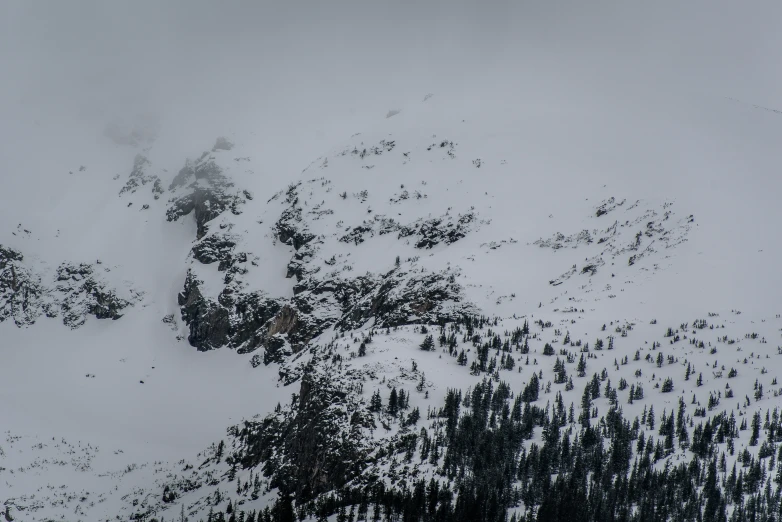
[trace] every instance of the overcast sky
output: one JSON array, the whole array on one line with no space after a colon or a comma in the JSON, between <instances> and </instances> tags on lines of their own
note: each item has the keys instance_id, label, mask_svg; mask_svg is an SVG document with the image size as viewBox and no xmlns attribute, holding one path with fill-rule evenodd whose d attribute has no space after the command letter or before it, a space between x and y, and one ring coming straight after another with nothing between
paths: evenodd
<instances>
[{"instance_id":1,"label":"overcast sky","mask_svg":"<svg viewBox=\"0 0 782 522\"><path fill-rule=\"evenodd\" d=\"M782 1L612 1L433 0L233 1L5 1L0 3L0 114L6 122L21 118L58 118L100 123L113 117L147 112L214 135L231 128L264 128L269 140L316 139L333 144L342 127L365 112L394 108L428 93L448 91L479 95L487 85L516 85L543 77L588 90L602 84L620 88L639 85L717 94L782 109Z\"/></svg>"}]
</instances>

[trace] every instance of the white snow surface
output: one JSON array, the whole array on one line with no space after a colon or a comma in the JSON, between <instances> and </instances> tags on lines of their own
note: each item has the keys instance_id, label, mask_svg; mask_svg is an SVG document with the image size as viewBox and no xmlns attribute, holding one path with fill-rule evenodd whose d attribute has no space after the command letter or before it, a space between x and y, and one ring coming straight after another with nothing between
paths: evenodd
<instances>
[{"instance_id":1,"label":"white snow surface","mask_svg":"<svg viewBox=\"0 0 782 522\"><path fill-rule=\"evenodd\" d=\"M480 95L443 92L409 101L390 119L384 110L333 139L334 147L324 151L302 142L295 157L270 163L266 146L249 131L225 134L235 148L210 152L236 186L253 194L238 216L226 211L211 223L210 232L223 222L240 238L239 248L259 261L243 278L246 288L289 297L295 280L284 276L293 249L275 243L271 228L284 205L272 196L298 182L312 232L323 238L312 262L324 271L386 273L399 255L404 266L423 271L454 270L467 298L483 315L503 317L502 330L541 319L591 344L605 323L637 325L626 338L617 337L614 353L599 352L588 374L607 366L614 385L643 365L646 399L624 409L630 419L653 400L659 415L667 405L658 400L654 382L671 375L686 400L695 390L693 381L683 383L681 362L689 357L711 391L725 388L711 370L712 362L737 367L736 402L751 394L754 378L772 381L782 325L779 270L782 179L782 115L719 96L616 87L576 90L569 85L532 78L522 86L487 85ZM176 300L189 267L210 285L221 285L216 266L199 264L188 256L195 237L193 217L167 222L168 191L155 201L148 184L120 197L137 153L145 154L165 189L185 162L211 149L217 136L183 147L164 124L153 144L134 147L114 143L98 128L74 131L31 124L17 128L17 143L6 143L2 164L12 172L0 194L0 245L21 250L29 262L51 271L62 262L101 262L112 269L105 276L111 287L135 289L143 295L118 321L89 319L83 327L71 331L57 319L40 319L30 327L18 328L10 321L0 324L0 495L27 509L21 520L105 520L133 510L122 497L151 484L157 470L173 469L182 458L191 461L243 418L266 414L299 390L279 384L276 365L251 368L249 358L227 348L201 353L188 344ZM414 396L415 406L438 405L449 387L465 388L478 380L453 360L417 349L422 337L410 327L375 342L368 357L348 363L373 367L390 380L414 358L429 381L430 399ZM725 344L715 356L689 345L678 347L679 363L658 369L641 359L614 373L613 361L662 340L665 330L711 314L723 335L740 340L742 354ZM401 224L469 213L476 216L463 239L428 249L415 247L415 239L369 233L359 245L338 239L366 221L376 227L388 217ZM542 344L556 336L535 326L538 368L551 380L551 361L541 356ZM529 378L529 369L502 375L517 391ZM763 410L779 403L769 385ZM563 397L577 404L583 383ZM717 332L695 335L717 346ZM38 153L23 144L34 134ZM755 331L768 343L743 338ZM161 319L174 314L174 330ZM610 212L596 216L601 204ZM595 264L595 274L581 270Z\"/></svg>"}]
</instances>

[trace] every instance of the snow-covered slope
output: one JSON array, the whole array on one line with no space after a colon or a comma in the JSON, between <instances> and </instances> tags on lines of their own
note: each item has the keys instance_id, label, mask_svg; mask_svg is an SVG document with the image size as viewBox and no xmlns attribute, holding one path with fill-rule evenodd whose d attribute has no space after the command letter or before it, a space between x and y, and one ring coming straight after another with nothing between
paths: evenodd
<instances>
[{"instance_id":1,"label":"snow-covered slope","mask_svg":"<svg viewBox=\"0 0 782 522\"><path fill-rule=\"evenodd\" d=\"M782 324L778 284L779 163L782 115L728 99L672 93L583 92L530 84L526 93L488 86L478 100L444 93L423 96L335 140L334 148L301 159L301 173L266 163L264 149L248 132L183 147L165 132L94 129L94 142L61 137L61 153L15 159L14 167L33 171L3 194L0 239L0 485L14 516L24 520L98 520L179 516L181 506L197 521L237 500L246 513L272 505L280 490L295 496L300 506L339 487L379 481L391 488L442 475L440 462L405 449L419 465L406 465L385 448L426 426L434 440L443 427L433 412L442 408L449 389L474 390L483 382L504 380L515 395L540 371L541 402L581 405L581 393L594 372L618 387L625 418L640 417L647 405L672 413L683 397L690 418L729 384L734 397L709 408L709 417L724 411L746 416L777 407L776 364ZM371 398L378 389L385 404L392 387L410 393L402 416L371 410ZM301 440L288 438L291 423L302 423L308 408L328 419ZM623 382L643 389L644 398L627 405ZM320 453L341 452L355 466L343 468ZM599 419L609 410L609 398L594 399ZM691 455L683 448L664 456L673 463ZM576 387L554 374L557 358ZM314 445L308 458L289 444ZM419 347L430 333L436 342L431 352ZM586 357L586 375L576 375L581 356ZM665 378L673 379L673 392L661 393ZM755 401L756 378L766 392ZM736 446L747 445L749 434L742 431ZM421 420L404 420L417 407ZM542 441L540 427L527 443Z\"/></svg>"}]
</instances>

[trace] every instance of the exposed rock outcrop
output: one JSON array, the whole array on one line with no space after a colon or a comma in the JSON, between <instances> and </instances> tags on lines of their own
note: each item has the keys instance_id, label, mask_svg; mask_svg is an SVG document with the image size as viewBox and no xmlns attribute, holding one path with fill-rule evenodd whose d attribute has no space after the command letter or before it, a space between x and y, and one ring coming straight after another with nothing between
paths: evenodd
<instances>
[{"instance_id":1,"label":"exposed rock outcrop","mask_svg":"<svg viewBox=\"0 0 782 522\"><path fill-rule=\"evenodd\" d=\"M234 250L236 246L237 239L228 234L216 234L206 236L190 250L196 260L203 264L219 263L218 270L223 272L231 268L238 262L247 262L247 257L246 253L235 253Z\"/></svg>"},{"instance_id":2,"label":"exposed rock outcrop","mask_svg":"<svg viewBox=\"0 0 782 522\"><path fill-rule=\"evenodd\" d=\"M17 326L23 326L33 324L43 311L43 304L42 299L44 292L39 276L32 273L30 269L23 264L24 258L21 252L0 245L0 322L12 319Z\"/></svg>"},{"instance_id":3,"label":"exposed rock outcrop","mask_svg":"<svg viewBox=\"0 0 782 522\"><path fill-rule=\"evenodd\" d=\"M132 305L132 301L140 296L134 293L128 298L122 298L102 280L92 265L63 263L57 268L52 280L46 280L44 273L24 264L25 259L21 252L0 246L0 321L13 320L18 327L34 324L40 316L53 317L62 316L63 323L71 328L77 328L83 325L89 316L101 319L120 319L126 308Z\"/></svg>"},{"instance_id":4,"label":"exposed rock outcrop","mask_svg":"<svg viewBox=\"0 0 782 522\"><path fill-rule=\"evenodd\" d=\"M360 385L356 382L343 383L334 377L338 372L334 371L327 360L320 360L308 365L302 378L298 395L291 406L258 422L246 421L243 426L234 428L233 433L242 444L236 459L245 467L254 467L261 464L265 476L270 479L270 486L279 488L282 493L292 495L299 502L310 500L319 494L344 485L361 474L373 446L365 433L374 426L374 420L363 403L358 400L355 388Z\"/></svg>"},{"instance_id":5,"label":"exposed rock outcrop","mask_svg":"<svg viewBox=\"0 0 782 522\"><path fill-rule=\"evenodd\" d=\"M206 152L195 162L187 162L174 179L169 188L173 191L185 189L185 193L171 200L166 214L168 221L175 221L184 216L194 213L197 226L197 238L201 239L208 233L207 223L215 218L225 210L229 210L236 215L241 213L240 206L247 200L252 198L248 191L238 191L233 182L227 178L213 156Z\"/></svg>"},{"instance_id":6,"label":"exposed rock outcrop","mask_svg":"<svg viewBox=\"0 0 782 522\"><path fill-rule=\"evenodd\" d=\"M183 291L179 294L178 299L183 319L189 328L188 342L200 351L206 351L224 346L229 346L243 353L251 352L263 345L268 338L268 324L280 310L282 306L277 300L267 298L263 293L239 294L228 299L220 298L217 303L205 297L201 289L202 283L189 271L186 277Z\"/></svg>"},{"instance_id":7,"label":"exposed rock outcrop","mask_svg":"<svg viewBox=\"0 0 782 522\"><path fill-rule=\"evenodd\" d=\"M232 233L230 221L221 220L221 231L207 232L207 223L227 209L225 205L210 205L201 211L194 207L200 232L192 251L193 259L204 266L218 263L218 271L225 272L223 287L216 300L204 297L194 271L189 273L179 299L183 319L190 329L189 342L202 351L227 345L245 353L264 347L263 355L253 358L254 364L282 363L286 357L298 352L331 326L347 331L373 320L376 326L395 326L414 323L440 323L475 312L465 300L454 271L428 272L412 267L349 277L347 272L322 273L319 258L320 249L331 237L314 233L315 223L326 215L321 203L308 205L302 194L312 195L311 187L328 186L324 179L292 184L269 200L283 205L270 231L277 242L291 247L291 258L287 267L287 277L296 279L291 298L271 299L262 293L247 293L244 278L250 268L247 262L251 255L239 250L242 237ZM356 228L338 241L360 243L367 235L396 233L400 240L414 235L416 248L430 248L439 244L450 244L464 237L476 221L475 215L471 211L465 215L415 221L411 226L401 226L392 219L378 217ZM189 165L176 177L175 186L183 186L190 177L210 180L210 188L216 179L226 187L220 169L205 155L200 161L201 167ZM197 184L195 190L177 201L192 204L200 189ZM169 212L179 209L184 212L192 207L174 207ZM201 192L206 197L212 197L216 191Z\"/></svg>"},{"instance_id":8,"label":"exposed rock outcrop","mask_svg":"<svg viewBox=\"0 0 782 522\"><path fill-rule=\"evenodd\" d=\"M372 319L377 326L388 327L418 323L435 324L451 321L474 312L474 308L464 300L461 287L456 281L454 273L441 272L431 273L410 273L394 269L377 280L362 292L354 296L353 302L345 311L336 326L343 330L355 329Z\"/></svg>"},{"instance_id":9,"label":"exposed rock outcrop","mask_svg":"<svg viewBox=\"0 0 782 522\"><path fill-rule=\"evenodd\" d=\"M115 291L109 288L95 277L92 265L83 264L77 265L63 264L57 269L56 290L60 295L59 300L64 324L72 328L76 328L82 325L86 320L87 316L93 316L99 319L110 319L115 320L122 317L122 311L129 306L130 302L117 296Z\"/></svg>"},{"instance_id":10,"label":"exposed rock outcrop","mask_svg":"<svg viewBox=\"0 0 782 522\"><path fill-rule=\"evenodd\" d=\"M149 161L145 156L138 154L135 158L133 168L126 183L120 191L120 196L129 193L135 193L139 188L147 185L151 185L151 189L154 199L158 200L164 191L162 184L158 176L148 172L151 165Z\"/></svg>"},{"instance_id":11,"label":"exposed rock outcrop","mask_svg":"<svg viewBox=\"0 0 782 522\"><path fill-rule=\"evenodd\" d=\"M410 237L415 237L415 247L421 249L430 249L439 244L449 245L465 237L472 229L476 225L477 217L472 211L454 218L450 215L424 220L418 220L408 225L403 225L393 219L382 216L376 216L373 220L365 221L360 225L354 227L339 238L340 242L358 245L362 243L369 237L395 233L399 239Z\"/></svg>"}]
</instances>

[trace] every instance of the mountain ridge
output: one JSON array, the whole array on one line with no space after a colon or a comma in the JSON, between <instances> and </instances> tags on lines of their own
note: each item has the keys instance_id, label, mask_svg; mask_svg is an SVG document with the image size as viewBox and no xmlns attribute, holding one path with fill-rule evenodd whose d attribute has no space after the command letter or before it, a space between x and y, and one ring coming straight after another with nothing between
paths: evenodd
<instances>
[{"instance_id":1,"label":"mountain ridge","mask_svg":"<svg viewBox=\"0 0 782 522\"><path fill-rule=\"evenodd\" d=\"M123 303L122 318L90 308L90 283L76 331L66 334L48 320L21 330L0 314L2 334L19 358L3 372L3 405L33 389L19 378L37 356L63 364L42 374L69 391L56 400L33 393L24 403L44 414L73 401L89 429L69 427L80 439L106 422L110 434L128 422L110 402L132 411L139 441L155 441L156 424L169 442L156 447L154 459L143 445L100 452L90 443L48 441L48 433L16 438L14 426L36 425L20 408L9 408L4 460L14 459L4 472L16 510L43 521L67 510L82 519L177 517L182 504L192 520L205 519L210 509L224 517L226 500L248 513L274 506L279 521L294 504L312 517L336 517L341 507L362 509L358 491L382 484L397 503L416 481L436 481L452 495L432 507L468 520L470 511L459 511L459 481L442 459L458 436L459 405L479 417L466 398L475 392L496 417L539 378L541 399L579 403L580 388L590 377L578 375L579 357L607 390L601 372L636 386L646 385L631 415L685 366L697 366L711 398L728 378L704 366L740 368L736 396L753 395L751 376L772 381L754 367L756 356L772 357L778 328L775 292L757 281L773 279L776 249L767 243L777 211L767 205L780 181L772 176L781 122L702 100L654 100L640 107L622 99L622 112L600 120L601 108L555 97L537 105L500 103L483 110L436 93L393 114L315 159L297 177L279 179L248 142L229 135L192 159L156 159L163 140L144 147L117 145L125 175L102 177L96 186L110 195L83 193L84 209L103 208L103 215L87 217L73 200L58 221L3 232L0 285L7 304L17 297L25 244L49 266L107 251L106 289L132 288L135 296ZM544 442L550 421L574 428L590 422L564 418L529 401L513 419L526 419L521 454ZM51 474L59 462L63 479L101 492L97 501L71 487L34 496L41 473ZM717 364L710 347L752 346L751 361ZM159 463L182 435L182 423L195 434L181 462ZM512 516L530 516L548 504L503 496ZM85 170L72 172L70 196L91 186L94 166L85 160ZM714 107L730 122L750 119L737 131L715 123ZM618 401L598 389L599 410L615 411ZM388 411L391 392L407 392L407 403ZM126 492L120 497L97 484L108 476ZM107 245L90 244L79 225L86 223ZM671 463L694 453L684 447L659 459ZM747 124L758 124L762 139L742 135ZM31 239L53 242L62 229L61 247L37 246ZM17 448L29 439L38 440L29 457ZM98 265L81 264L80 278L96 273ZM52 348L60 342L72 348L73 358ZM739 180L736 167L759 170ZM691 385L675 378L674 395ZM622 363L602 360L611 350ZM724 251L725 236L738 246ZM754 413L752 402L735 411ZM331 458L341 452L353 465ZM89 316L117 318L109 324ZM727 326L725 339L713 331ZM732 200L730 213L719 206Z\"/></svg>"}]
</instances>

